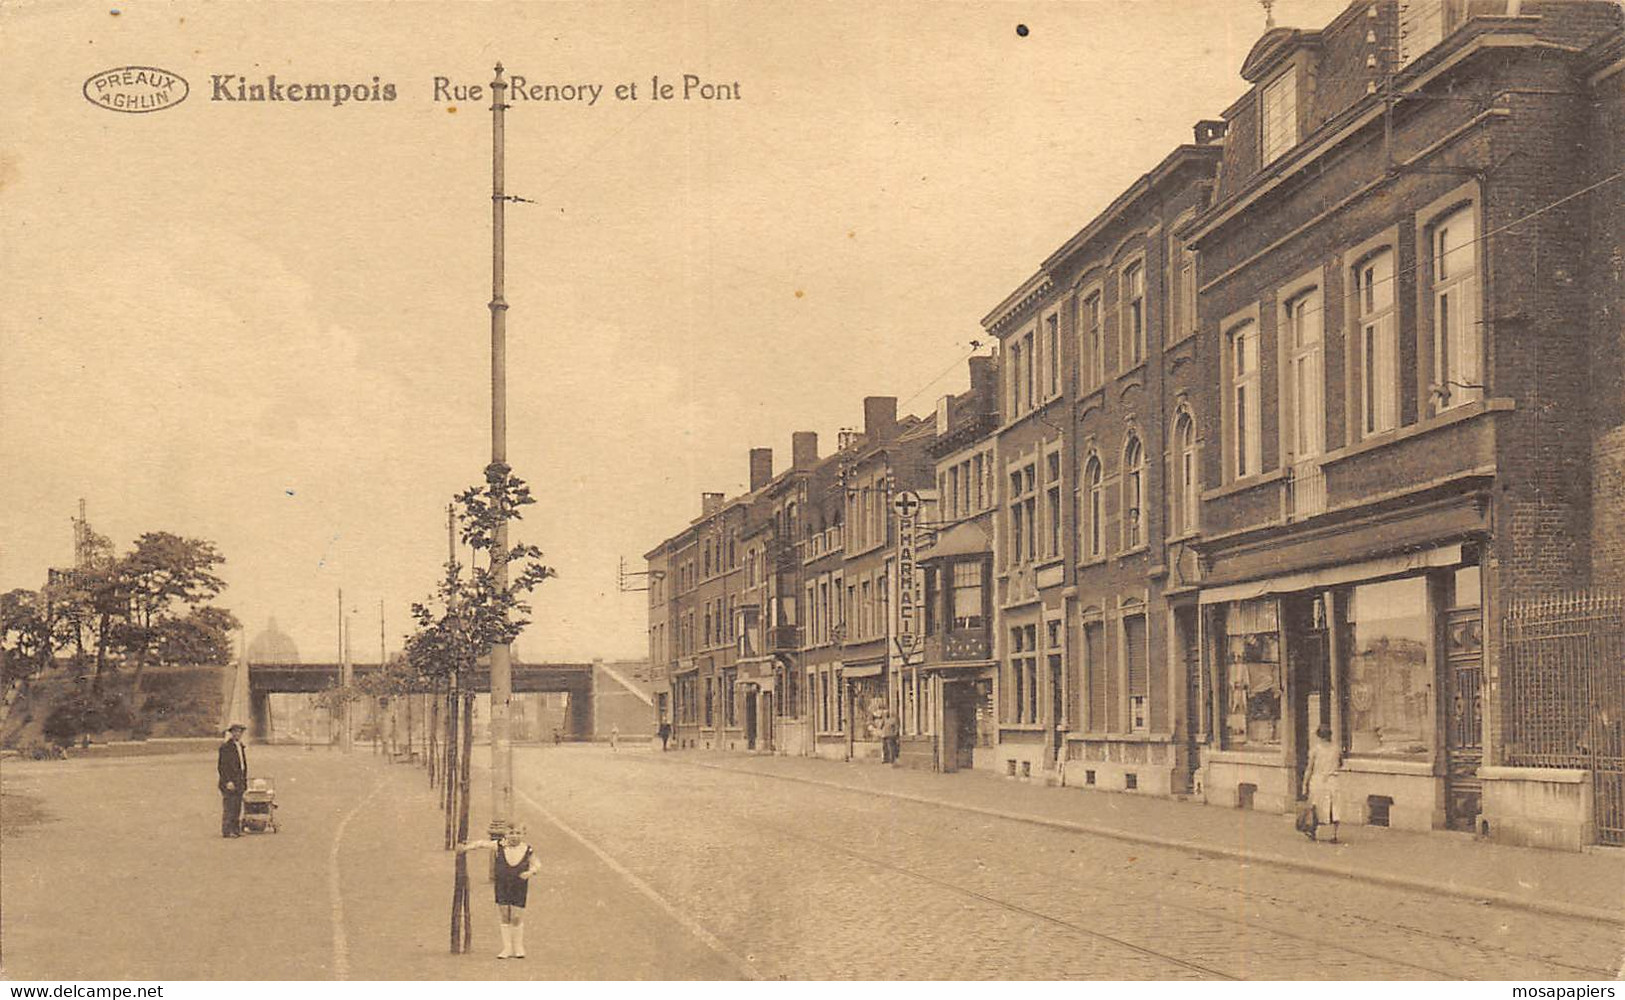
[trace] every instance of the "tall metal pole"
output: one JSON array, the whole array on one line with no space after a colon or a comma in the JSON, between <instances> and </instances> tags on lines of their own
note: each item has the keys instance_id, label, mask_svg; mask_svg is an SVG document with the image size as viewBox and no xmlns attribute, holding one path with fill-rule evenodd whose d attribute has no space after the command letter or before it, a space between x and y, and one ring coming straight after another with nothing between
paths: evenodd
<instances>
[{"instance_id":1,"label":"tall metal pole","mask_svg":"<svg viewBox=\"0 0 1625 1000\"><path fill-rule=\"evenodd\" d=\"M507 307L504 297L505 196L504 191L504 121L506 84L500 62L492 82L493 116L492 213L493 255L491 314L492 407L491 416L492 441L491 462L486 471L487 482L495 487L505 482L509 471L506 459L505 323ZM511 666L509 645L505 642L490 648L490 716L492 799L491 827L506 826L513 815L512 747L509 726L509 705L511 698ZM508 584L508 530L505 516L499 516L491 556L491 570L498 592L506 591Z\"/></svg>"},{"instance_id":2,"label":"tall metal pole","mask_svg":"<svg viewBox=\"0 0 1625 1000\"><path fill-rule=\"evenodd\" d=\"M340 663L340 710L341 730L340 747L343 752L350 753L352 746L351 705L348 695L353 682L349 636L349 622L344 610L342 589L339 589L339 598L341 660Z\"/></svg>"}]
</instances>

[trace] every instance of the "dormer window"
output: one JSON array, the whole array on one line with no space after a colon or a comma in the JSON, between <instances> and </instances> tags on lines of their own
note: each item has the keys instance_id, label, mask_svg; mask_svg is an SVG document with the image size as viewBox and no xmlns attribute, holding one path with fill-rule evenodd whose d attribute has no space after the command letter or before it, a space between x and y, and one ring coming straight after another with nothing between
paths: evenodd
<instances>
[{"instance_id":1,"label":"dormer window","mask_svg":"<svg viewBox=\"0 0 1625 1000\"><path fill-rule=\"evenodd\" d=\"M1263 88L1261 101L1262 141L1262 164L1269 164L1298 143L1297 89L1296 66L1285 71Z\"/></svg>"}]
</instances>

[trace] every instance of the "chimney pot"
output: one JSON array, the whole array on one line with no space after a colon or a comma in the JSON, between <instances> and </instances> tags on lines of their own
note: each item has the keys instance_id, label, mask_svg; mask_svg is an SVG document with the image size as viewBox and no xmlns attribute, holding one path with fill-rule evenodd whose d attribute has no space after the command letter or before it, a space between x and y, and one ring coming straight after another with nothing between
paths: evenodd
<instances>
[{"instance_id":1,"label":"chimney pot","mask_svg":"<svg viewBox=\"0 0 1625 1000\"><path fill-rule=\"evenodd\" d=\"M792 434L792 467L796 469L809 469L818 462L818 436L816 432L810 431L799 431Z\"/></svg>"},{"instance_id":2,"label":"chimney pot","mask_svg":"<svg viewBox=\"0 0 1625 1000\"><path fill-rule=\"evenodd\" d=\"M885 440L894 437L897 429L897 396L871 396L864 399L864 436L871 440Z\"/></svg>"},{"instance_id":3,"label":"chimney pot","mask_svg":"<svg viewBox=\"0 0 1625 1000\"><path fill-rule=\"evenodd\" d=\"M769 448L754 448L749 451L749 488L752 493L760 489L773 479L773 450Z\"/></svg>"}]
</instances>

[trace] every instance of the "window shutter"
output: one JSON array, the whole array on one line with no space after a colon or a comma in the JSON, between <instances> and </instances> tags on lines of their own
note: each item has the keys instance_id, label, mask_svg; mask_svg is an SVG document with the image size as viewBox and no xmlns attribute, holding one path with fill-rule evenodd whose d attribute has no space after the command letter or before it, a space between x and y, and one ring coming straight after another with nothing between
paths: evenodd
<instances>
[{"instance_id":1,"label":"window shutter","mask_svg":"<svg viewBox=\"0 0 1625 1000\"><path fill-rule=\"evenodd\" d=\"M1128 692L1131 697L1146 695L1148 691L1148 677L1146 619L1142 613L1124 618L1125 654L1127 662L1127 674Z\"/></svg>"}]
</instances>

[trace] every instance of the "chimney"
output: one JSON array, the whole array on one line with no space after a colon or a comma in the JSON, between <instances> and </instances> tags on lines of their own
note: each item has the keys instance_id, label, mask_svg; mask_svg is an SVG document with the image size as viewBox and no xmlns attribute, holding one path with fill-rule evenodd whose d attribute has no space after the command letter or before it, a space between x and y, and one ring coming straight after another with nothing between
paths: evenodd
<instances>
[{"instance_id":1,"label":"chimney","mask_svg":"<svg viewBox=\"0 0 1625 1000\"><path fill-rule=\"evenodd\" d=\"M817 432L809 431L799 431L792 434L792 466L796 469L809 469L819 461Z\"/></svg>"},{"instance_id":2,"label":"chimney","mask_svg":"<svg viewBox=\"0 0 1625 1000\"><path fill-rule=\"evenodd\" d=\"M769 447L754 448L749 451L749 489L753 493L767 484L773 477L773 450Z\"/></svg>"},{"instance_id":3,"label":"chimney","mask_svg":"<svg viewBox=\"0 0 1625 1000\"><path fill-rule=\"evenodd\" d=\"M1228 122L1221 120L1199 120L1194 127L1194 137L1197 145L1207 145L1222 139L1227 132Z\"/></svg>"},{"instance_id":4,"label":"chimney","mask_svg":"<svg viewBox=\"0 0 1625 1000\"><path fill-rule=\"evenodd\" d=\"M897 398L893 396L872 396L864 398L864 436L871 441L888 440L895 436L897 429Z\"/></svg>"},{"instance_id":5,"label":"chimney","mask_svg":"<svg viewBox=\"0 0 1625 1000\"><path fill-rule=\"evenodd\" d=\"M711 516L721 509L725 497L725 493L715 492L702 492L701 496L702 504L702 517Z\"/></svg>"},{"instance_id":6,"label":"chimney","mask_svg":"<svg viewBox=\"0 0 1625 1000\"><path fill-rule=\"evenodd\" d=\"M969 359L969 373L971 394L975 400L976 413L996 412L998 403L998 376L995 356L974 356Z\"/></svg>"}]
</instances>

